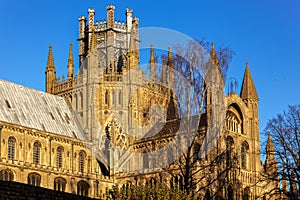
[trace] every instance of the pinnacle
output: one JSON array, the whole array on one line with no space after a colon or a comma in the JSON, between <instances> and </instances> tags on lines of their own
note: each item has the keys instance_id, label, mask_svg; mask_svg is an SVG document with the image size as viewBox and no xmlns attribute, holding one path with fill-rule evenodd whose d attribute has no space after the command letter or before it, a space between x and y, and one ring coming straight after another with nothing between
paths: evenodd
<instances>
[{"instance_id":1,"label":"pinnacle","mask_svg":"<svg viewBox=\"0 0 300 200\"><path fill-rule=\"evenodd\" d=\"M170 67L174 68L174 64L172 54L172 49L170 45L168 48L168 61L167 62L169 63L167 63L169 67Z\"/></svg>"},{"instance_id":2,"label":"pinnacle","mask_svg":"<svg viewBox=\"0 0 300 200\"><path fill-rule=\"evenodd\" d=\"M246 67L244 75L243 83L242 86L241 93L240 95L243 100L248 99L253 99L258 100L258 97L256 89L252 78L248 64L248 62L246 62Z\"/></svg>"},{"instance_id":3,"label":"pinnacle","mask_svg":"<svg viewBox=\"0 0 300 200\"><path fill-rule=\"evenodd\" d=\"M52 50L52 46L51 43L49 47L48 58L47 67L54 68L54 59Z\"/></svg>"},{"instance_id":4,"label":"pinnacle","mask_svg":"<svg viewBox=\"0 0 300 200\"><path fill-rule=\"evenodd\" d=\"M150 63L155 63L154 49L154 45L152 43L151 45L150 48L151 46L150 55Z\"/></svg>"},{"instance_id":5,"label":"pinnacle","mask_svg":"<svg viewBox=\"0 0 300 200\"><path fill-rule=\"evenodd\" d=\"M74 68L74 62L72 48L72 42L70 42L69 56L68 59L68 78L73 78L74 74L73 70Z\"/></svg>"}]
</instances>

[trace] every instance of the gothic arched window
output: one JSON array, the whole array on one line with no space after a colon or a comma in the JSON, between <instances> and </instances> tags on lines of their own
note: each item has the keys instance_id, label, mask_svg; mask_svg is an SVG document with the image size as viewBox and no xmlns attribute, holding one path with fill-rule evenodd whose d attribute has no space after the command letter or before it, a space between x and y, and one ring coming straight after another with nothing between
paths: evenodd
<instances>
[{"instance_id":1,"label":"gothic arched window","mask_svg":"<svg viewBox=\"0 0 300 200\"><path fill-rule=\"evenodd\" d=\"M193 147L193 155L192 153L193 160L194 162L198 160L200 158L201 158L199 154L201 146L199 143L195 143Z\"/></svg>"},{"instance_id":2,"label":"gothic arched window","mask_svg":"<svg viewBox=\"0 0 300 200\"><path fill-rule=\"evenodd\" d=\"M77 94L74 95L75 101L75 106L77 112L78 110L78 98Z\"/></svg>"},{"instance_id":3,"label":"gothic arched window","mask_svg":"<svg viewBox=\"0 0 300 200\"><path fill-rule=\"evenodd\" d=\"M234 196L233 189L231 185L229 185L227 191L227 199L229 200L233 200L234 199L233 196Z\"/></svg>"},{"instance_id":4,"label":"gothic arched window","mask_svg":"<svg viewBox=\"0 0 300 200\"><path fill-rule=\"evenodd\" d=\"M122 92L120 90L118 93L118 104L121 105L122 103Z\"/></svg>"},{"instance_id":5,"label":"gothic arched window","mask_svg":"<svg viewBox=\"0 0 300 200\"><path fill-rule=\"evenodd\" d=\"M63 147L59 146L57 149L56 154L56 166L57 168L61 168L62 166L62 158L63 154L62 156L63 152Z\"/></svg>"},{"instance_id":6,"label":"gothic arched window","mask_svg":"<svg viewBox=\"0 0 300 200\"><path fill-rule=\"evenodd\" d=\"M233 138L230 136L229 135L226 139L226 165L229 166L231 165L232 153L234 142Z\"/></svg>"},{"instance_id":7,"label":"gothic arched window","mask_svg":"<svg viewBox=\"0 0 300 200\"><path fill-rule=\"evenodd\" d=\"M38 164L40 163L40 153L41 145L37 140L35 143L34 141L33 148L33 163Z\"/></svg>"},{"instance_id":8,"label":"gothic arched window","mask_svg":"<svg viewBox=\"0 0 300 200\"><path fill-rule=\"evenodd\" d=\"M87 182L83 181L79 181L77 184L77 195L86 196L88 196L89 184Z\"/></svg>"},{"instance_id":9,"label":"gothic arched window","mask_svg":"<svg viewBox=\"0 0 300 200\"><path fill-rule=\"evenodd\" d=\"M83 98L83 94L84 93L80 92L80 109L83 110L83 101L84 103Z\"/></svg>"},{"instance_id":10,"label":"gothic arched window","mask_svg":"<svg viewBox=\"0 0 300 200\"><path fill-rule=\"evenodd\" d=\"M112 95L112 105L116 104L115 103L115 92L113 90Z\"/></svg>"},{"instance_id":11,"label":"gothic arched window","mask_svg":"<svg viewBox=\"0 0 300 200\"><path fill-rule=\"evenodd\" d=\"M105 104L108 105L109 99L109 94L107 90L105 93Z\"/></svg>"},{"instance_id":12,"label":"gothic arched window","mask_svg":"<svg viewBox=\"0 0 300 200\"><path fill-rule=\"evenodd\" d=\"M41 180L41 176L39 174L35 173L32 173L28 175L28 183L29 185L40 186Z\"/></svg>"},{"instance_id":13,"label":"gothic arched window","mask_svg":"<svg viewBox=\"0 0 300 200\"><path fill-rule=\"evenodd\" d=\"M174 153L172 149L170 148L168 148L167 151L167 161L168 163L167 164L169 165L174 162L174 157L173 153Z\"/></svg>"},{"instance_id":14,"label":"gothic arched window","mask_svg":"<svg viewBox=\"0 0 300 200\"><path fill-rule=\"evenodd\" d=\"M211 199L210 190L208 189L207 188L204 199L206 200L210 200Z\"/></svg>"},{"instance_id":15,"label":"gothic arched window","mask_svg":"<svg viewBox=\"0 0 300 200\"><path fill-rule=\"evenodd\" d=\"M66 180L64 178L58 177L54 179L54 190L64 192L65 190L66 184Z\"/></svg>"},{"instance_id":16,"label":"gothic arched window","mask_svg":"<svg viewBox=\"0 0 300 200\"><path fill-rule=\"evenodd\" d=\"M242 169L247 169L247 159L248 155L247 157L247 152L249 148L249 146L247 142L243 142L242 146L241 147L241 163Z\"/></svg>"},{"instance_id":17,"label":"gothic arched window","mask_svg":"<svg viewBox=\"0 0 300 200\"><path fill-rule=\"evenodd\" d=\"M237 105L233 104L234 105L230 105L226 114L226 118L225 123L226 130L235 133L242 133L243 135L243 117L239 107Z\"/></svg>"},{"instance_id":18,"label":"gothic arched window","mask_svg":"<svg viewBox=\"0 0 300 200\"><path fill-rule=\"evenodd\" d=\"M149 161L148 154L149 153L145 152L141 155L143 155L143 169L148 169L149 167Z\"/></svg>"},{"instance_id":19,"label":"gothic arched window","mask_svg":"<svg viewBox=\"0 0 300 200\"><path fill-rule=\"evenodd\" d=\"M150 180L150 186L152 187L156 187L157 183L156 179L152 177Z\"/></svg>"},{"instance_id":20,"label":"gothic arched window","mask_svg":"<svg viewBox=\"0 0 300 200\"><path fill-rule=\"evenodd\" d=\"M248 187L244 189L243 196L243 200L249 200L249 196L250 192Z\"/></svg>"},{"instance_id":21,"label":"gothic arched window","mask_svg":"<svg viewBox=\"0 0 300 200\"><path fill-rule=\"evenodd\" d=\"M16 140L15 138L11 136L10 138L9 136L8 143L8 159L11 160L15 160L15 146Z\"/></svg>"},{"instance_id":22,"label":"gothic arched window","mask_svg":"<svg viewBox=\"0 0 300 200\"><path fill-rule=\"evenodd\" d=\"M85 152L84 151L80 151L78 161L78 171L83 173L84 171L84 167L85 161L84 163L85 159Z\"/></svg>"},{"instance_id":23,"label":"gothic arched window","mask_svg":"<svg viewBox=\"0 0 300 200\"><path fill-rule=\"evenodd\" d=\"M14 174L12 170L8 169L5 169L1 171L0 174L0 180L5 181L13 181L14 179Z\"/></svg>"}]
</instances>

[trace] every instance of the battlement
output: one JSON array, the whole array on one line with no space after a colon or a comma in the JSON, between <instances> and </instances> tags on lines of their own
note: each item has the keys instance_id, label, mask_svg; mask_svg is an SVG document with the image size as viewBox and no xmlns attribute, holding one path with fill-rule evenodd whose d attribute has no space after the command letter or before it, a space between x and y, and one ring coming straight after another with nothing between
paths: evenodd
<instances>
[{"instance_id":1,"label":"battlement","mask_svg":"<svg viewBox=\"0 0 300 200\"><path fill-rule=\"evenodd\" d=\"M66 79L66 80L64 79L60 80L59 76L54 83L52 89L52 94L59 94L68 92L72 93L71 92L74 88L75 80L74 78L70 79Z\"/></svg>"},{"instance_id":2,"label":"battlement","mask_svg":"<svg viewBox=\"0 0 300 200\"><path fill-rule=\"evenodd\" d=\"M106 9L107 11L107 17L106 19L96 20L96 23L95 20L95 9L93 8L89 8L88 11L88 23L86 24L85 25L88 31L90 32L94 30L95 31L102 31L107 29L110 28L126 31L130 31L132 26L132 21L134 21L138 22L138 18L134 17L133 19L132 14L133 13L132 9L127 8L126 11L126 22L123 20L115 20L114 16L114 12L115 8L113 5L108 5ZM82 21L86 22L86 17L84 16L80 16L78 20L81 22ZM80 31L84 31L86 30L82 30Z\"/></svg>"}]
</instances>

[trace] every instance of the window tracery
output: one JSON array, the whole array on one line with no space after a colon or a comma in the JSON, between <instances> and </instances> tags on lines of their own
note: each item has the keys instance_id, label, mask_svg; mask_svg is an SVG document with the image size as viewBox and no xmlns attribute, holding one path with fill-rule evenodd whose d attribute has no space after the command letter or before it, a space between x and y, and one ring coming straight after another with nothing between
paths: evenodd
<instances>
[{"instance_id":1,"label":"window tracery","mask_svg":"<svg viewBox=\"0 0 300 200\"><path fill-rule=\"evenodd\" d=\"M14 179L14 174L12 170L8 169L3 169L5 170L1 170L0 173L0 180L5 181L13 181Z\"/></svg>"},{"instance_id":2,"label":"window tracery","mask_svg":"<svg viewBox=\"0 0 300 200\"><path fill-rule=\"evenodd\" d=\"M66 184L66 180L64 178L58 177L54 179L54 190L64 192L65 190Z\"/></svg>"},{"instance_id":3,"label":"window tracery","mask_svg":"<svg viewBox=\"0 0 300 200\"><path fill-rule=\"evenodd\" d=\"M11 136L10 138L9 136L8 143L8 159L11 160L15 160L15 146L16 140L15 138Z\"/></svg>"},{"instance_id":4,"label":"window tracery","mask_svg":"<svg viewBox=\"0 0 300 200\"><path fill-rule=\"evenodd\" d=\"M62 160L63 146L62 148L61 146L57 148L56 157L56 167L61 168L62 166Z\"/></svg>"},{"instance_id":5,"label":"window tracery","mask_svg":"<svg viewBox=\"0 0 300 200\"><path fill-rule=\"evenodd\" d=\"M248 165L247 161L248 157L247 159L248 155L247 154L249 147L248 143L246 141L244 142L243 143L241 147L241 163L242 169L247 169L247 163Z\"/></svg>"},{"instance_id":6,"label":"window tracery","mask_svg":"<svg viewBox=\"0 0 300 200\"><path fill-rule=\"evenodd\" d=\"M28 175L28 184L36 186L40 186L41 180L41 176L39 174L35 173L32 173Z\"/></svg>"},{"instance_id":7,"label":"window tracery","mask_svg":"<svg viewBox=\"0 0 300 200\"><path fill-rule=\"evenodd\" d=\"M87 182L83 181L79 181L77 184L77 194L83 196L88 196L89 184Z\"/></svg>"},{"instance_id":8,"label":"window tracery","mask_svg":"<svg viewBox=\"0 0 300 200\"><path fill-rule=\"evenodd\" d=\"M33 150L33 163L35 164L39 164L40 162L40 151L41 145L37 140L35 143L34 141Z\"/></svg>"},{"instance_id":9,"label":"window tracery","mask_svg":"<svg viewBox=\"0 0 300 200\"><path fill-rule=\"evenodd\" d=\"M84 151L80 151L78 161L78 171L82 173L84 172L85 157L85 152Z\"/></svg>"}]
</instances>

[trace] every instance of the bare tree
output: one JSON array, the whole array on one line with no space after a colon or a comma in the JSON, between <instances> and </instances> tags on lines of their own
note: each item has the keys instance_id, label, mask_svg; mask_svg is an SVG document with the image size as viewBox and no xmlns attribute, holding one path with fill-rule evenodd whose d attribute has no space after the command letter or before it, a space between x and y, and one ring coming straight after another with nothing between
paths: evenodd
<instances>
[{"instance_id":1,"label":"bare tree","mask_svg":"<svg viewBox=\"0 0 300 200\"><path fill-rule=\"evenodd\" d=\"M233 167L234 162L226 165L226 160L227 150L220 150L216 147L213 148L212 153L207 152L205 153L210 153L203 158L199 156L200 147L210 143L214 143L210 140L217 139L210 137L207 139L211 141L204 141L209 130L207 122L208 115L207 114L206 95L207 85L206 80L203 76L207 74L210 60L212 55L206 52L211 52L213 47L204 39L189 42L186 47L180 46L175 46L174 69L186 78L192 87L194 93L197 97L201 114L199 125L195 137L189 137L191 134L191 130L189 130L189 124L191 124L194 116L187 120L186 139L182 138L180 140L178 149L179 149L186 145L185 150L176 161L167 167L163 167L164 171L171 175L170 187L175 187L181 189L187 194L196 197L202 196L208 199L215 198L220 199L224 198L224 186L229 182L228 174ZM230 62L234 53L232 50L227 47L223 46L213 50L217 54L218 60L213 60L215 67L220 68L223 80L225 80L229 62ZM180 94L185 94L185 91L180 91ZM166 57L162 57L162 61L166 60ZM209 190L209 188L214 188L214 190ZM190 98L187 94L186 99ZM182 144L183 140L186 144ZM183 115L178 116L183 118ZM223 94L222 92L222 98L224 98Z\"/></svg>"},{"instance_id":2,"label":"bare tree","mask_svg":"<svg viewBox=\"0 0 300 200\"><path fill-rule=\"evenodd\" d=\"M269 136L266 150L267 152L266 162L265 166L265 170L269 180L277 181L275 180L282 182L277 184L277 188L273 188L271 189L280 192L282 198L295 199L300 199L300 131L300 105L296 105L294 106L289 106L287 111L284 112L269 120L266 127L265 132L268 132ZM271 157L273 152L274 159Z\"/></svg>"}]
</instances>

